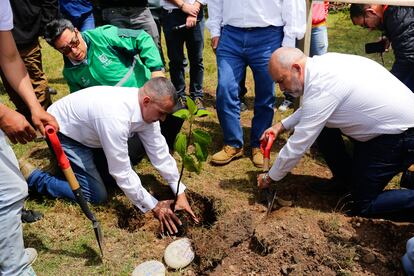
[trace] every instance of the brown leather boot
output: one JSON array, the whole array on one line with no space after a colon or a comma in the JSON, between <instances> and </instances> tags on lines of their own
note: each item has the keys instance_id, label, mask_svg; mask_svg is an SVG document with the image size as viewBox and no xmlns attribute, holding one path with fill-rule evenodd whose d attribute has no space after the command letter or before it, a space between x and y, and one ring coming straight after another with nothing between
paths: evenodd
<instances>
[{"instance_id":1,"label":"brown leather boot","mask_svg":"<svg viewBox=\"0 0 414 276\"><path fill-rule=\"evenodd\" d=\"M230 163L232 160L237 158L243 156L244 152L243 148L237 148L227 145L225 145L222 150L218 152L213 155L211 161L213 164L224 165Z\"/></svg>"},{"instance_id":2,"label":"brown leather boot","mask_svg":"<svg viewBox=\"0 0 414 276\"><path fill-rule=\"evenodd\" d=\"M264 163L264 159L263 154L260 149L261 148L252 148L252 161L255 166L259 168L262 168Z\"/></svg>"}]
</instances>

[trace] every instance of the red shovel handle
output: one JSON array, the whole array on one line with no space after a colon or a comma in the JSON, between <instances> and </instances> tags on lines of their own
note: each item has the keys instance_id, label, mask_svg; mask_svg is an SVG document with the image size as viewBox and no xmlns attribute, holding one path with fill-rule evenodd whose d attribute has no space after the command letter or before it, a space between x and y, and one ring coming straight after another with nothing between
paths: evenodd
<instances>
[{"instance_id":1,"label":"red shovel handle","mask_svg":"<svg viewBox=\"0 0 414 276\"><path fill-rule=\"evenodd\" d=\"M275 139L275 135L271 132L270 131L267 135L267 139L263 139L260 146L262 152L264 157L265 158L269 159L270 158L270 154L271 148Z\"/></svg>"},{"instance_id":2,"label":"red shovel handle","mask_svg":"<svg viewBox=\"0 0 414 276\"><path fill-rule=\"evenodd\" d=\"M61 146L61 144L57 136L57 135L56 131L54 127L50 125L45 126L45 131L48 138L56 155L57 160L59 165L62 170L69 169L70 165L69 161L64 152Z\"/></svg>"}]
</instances>

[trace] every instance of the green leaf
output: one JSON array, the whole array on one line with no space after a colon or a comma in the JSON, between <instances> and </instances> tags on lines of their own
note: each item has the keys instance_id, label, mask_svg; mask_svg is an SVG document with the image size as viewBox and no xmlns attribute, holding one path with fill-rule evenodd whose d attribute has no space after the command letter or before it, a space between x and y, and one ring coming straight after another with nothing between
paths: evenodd
<instances>
[{"instance_id":1,"label":"green leaf","mask_svg":"<svg viewBox=\"0 0 414 276\"><path fill-rule=\"evenodd\" d=\"M185 155L184 157L183 155L183 163L185 168L190 172L197 172L198 168L198 167L195 163L194 159L189 155Z\"/></svg>"},{"instance_id":2,"label":"green leaf","mask_svg":"<svg viewBox=\"0 0 414 276\"><path fill-rule=\"evenodd\" d=\"M195 142L195 153L194 153L196 157L199 162L203 162L206 161L208 155L207 148L200 145L199 143Z\"/></svg>"},{"instance_id":3,"label":"green leaf","mask_svg":"<svg viewBox=\"0 0 414 276\"><path fill-rule=\"evenodd\" d=\"M173 117L174 116L178 117L184 120L188 119L189 117L190 119L190 114L189 110L185 109L181 109L173 113Z\"/></svg>"},{"instance_id":4,"label":"green leaf","mask_svg":"<svg viewBox=\"0 0 414 276\"><path fill-rule=\"evenodd\" d=\"M187 106L190 113L191 114L196 114L197 110L197 107L195 103L191 98L187 96L186 98L187 100Z\"/></svg>"},{"instance_id":5,"label":"green leaf","mask_svg":"<svg viewBox=\"0 0 414 276\"><path fill-rule=\"evenodd\" d=\"M181 133L179 133L176 138L174 147L175 149L182 158L184 158L185 155L187 155L187 138L185 134Z\"/></svg>"},{"instance_id":6,"label":"green leaf","mask_svg":"<svg viewBox=\"0 0 414 276\"><path fill-rule=\"evenodd\" d=\"M196 113L197 118L198 117L211 116L212 113L206 110L198 109Z\"/></svg>"},{"instance_id":7,"label":"green leaf","mask_svg":"<svg viewBox=\"0 0 414 276\"><path fill-rule=\"evenodd\" d=\"M209 145L212 141L211 136L206 132L200 129L194 129L193 131L192 129L193 138L194 136L194 141L204 146Z\"/></svg>"}]
</instances>

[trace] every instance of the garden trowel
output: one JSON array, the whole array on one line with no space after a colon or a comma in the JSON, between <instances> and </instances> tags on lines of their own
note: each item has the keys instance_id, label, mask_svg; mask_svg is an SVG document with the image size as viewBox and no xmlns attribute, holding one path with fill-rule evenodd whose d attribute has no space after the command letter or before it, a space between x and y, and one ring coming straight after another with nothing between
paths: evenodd
<instances>
[{"instance_id":1,"label":"garden trowel","mask_svg":"<svg viewBox=\"0 0 414 276\"><path fill-rule=\"evenodd\" d=\"M76 200L84 213L88 219L92 221L95 234L99 247L102 258L103 256L103 252L102 248L103 242L103 237L100 225L93 213L90 210L86 201L84 197L80 186L70 165L70 163L65 153L64 152L55 130L55 128L49 125L45 127L45 131L58 161L59 166L64 174L75 196Z\"/></svg>"},{"instance_id":2,"label":"garden trowel","mask_svg":"<svg viewBox=\"0 0 414 276\"><path fill-rule=\"evenodd\" d=\"M271 148L275 139L275 135L272 133L268 133L267 138L268 139L263 139L261 143L260 148L263 154L264 159L263 170L265 173L269 171L270 163L270 154ZM261 191L265 197L267 202L267 211L266 215L268 216L271 212L273 208L274 203L276 199L276 191L273 191L271 187L270 186L261 190Z\"/></svg>"}]
</instances>

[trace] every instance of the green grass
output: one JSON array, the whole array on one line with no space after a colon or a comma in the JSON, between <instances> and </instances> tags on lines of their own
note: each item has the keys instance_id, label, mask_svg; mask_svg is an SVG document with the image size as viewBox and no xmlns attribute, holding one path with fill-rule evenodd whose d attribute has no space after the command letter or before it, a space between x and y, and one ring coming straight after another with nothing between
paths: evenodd
<instances>
[{"instance_id":1,"label":"green grass","mask_svg":"<svg viewBox=\"0 0 414 276\"><path fill-rule=\"evenodd\" d=\"M31 197L27 202L26 206L45 212L45 218L40 222L29 225L24 225L24 234L26 245L37 248L40 255L34 266L39 275L130 275L134 267L145 260L153 259L162 260L162 251L169 241L155 239L151 228L147 231L136 231L132 233L118 227L117 222L117 213L114 207L118 204L130 206L127 199L122 195L115 196L120 203L111 202L109 207L92 207L101 222L105 237L106 258L102 264L97 256L98 250L90 222L85 218L77 206L66 201L46 198ZM359 27L353 26L347 13L337 13L329 15L329 51L364 55L364 43L376 41L380 34L376 32L370 32ZM59 91L58 95L52 97L54 101L68 94L68 88L61 74L63 63L61 55L42 41L43 65L51 86ZM210 182L220 179L233 179L228 184L229 188L235 187L233 181L235 172L222 167L221 168L206 166L205 172L200 176L186 174L186 184L193 189L201 193L211 193L208 186ZM204 55L205 75L204 90L214 98L217 79L215 57L210 47L210 38L206 30ZM246 160L246 168L238 168L241 183L249 183L252 174L256 174L259 170L253 169L250 162ZM213 108L209 107L214 114L211 119L202 119L203 127L212 132L220 134L217 118ZM236 198L246 197L245 190L250 191L249 187L240 185L235 188L222 191L224 197L231 195ZM13 145L16 155L20 157L37 145L33 143L25 145ZM155 174L154 169L146 162L137 168L141 175ZM246 83L249 92L247 96L251 102L254 96L254 85L250 71ZM386 67L389 68L393 61L392 53L386 53L385 58ZM220 135L213 147L210 153L215 152L221 146ZM7 95L1 94L0 100L9 106L13 106L8 100ZM368 55L368 57L380 61L379 55ZM251 113L242 116L248 117Z\"/></svg>"}]
</instances>

